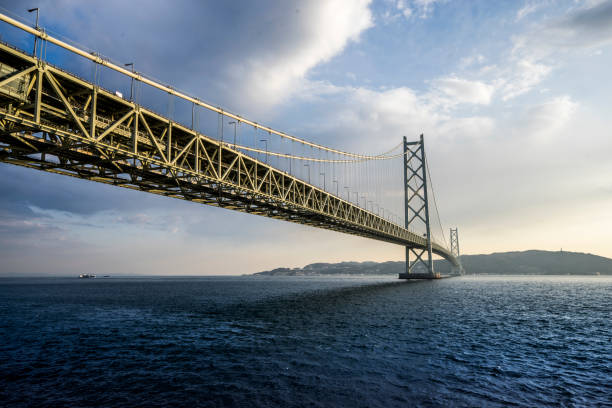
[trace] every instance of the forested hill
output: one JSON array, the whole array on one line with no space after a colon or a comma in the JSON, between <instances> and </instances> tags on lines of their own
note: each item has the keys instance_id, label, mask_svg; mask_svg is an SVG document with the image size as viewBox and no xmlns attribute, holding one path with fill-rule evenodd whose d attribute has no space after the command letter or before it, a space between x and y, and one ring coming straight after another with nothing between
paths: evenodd
<instances>
[{"instance_id":1,"label":"forested hill","mask_svg":"<svg viewBox=\"0 0 612 408\"><path fill-rule=\"evenodd\" d=\"M590 254L561 251L548 251L531 250L520 252L507 252L484 255L461 255L461 261L468 274L490 274L515 275L519 274L538 275L612 275L612 259ZM254 275L283 276L299 276L345 274L354 275L374 275L397 274L403 271L405 267L404 262L344 262L340 263L314 263L301 268L278 268L273 270L260 272ZM450 273L450 264L445 261L435 261L434 269L442 274Z\"/></svg>"}]
</instances>

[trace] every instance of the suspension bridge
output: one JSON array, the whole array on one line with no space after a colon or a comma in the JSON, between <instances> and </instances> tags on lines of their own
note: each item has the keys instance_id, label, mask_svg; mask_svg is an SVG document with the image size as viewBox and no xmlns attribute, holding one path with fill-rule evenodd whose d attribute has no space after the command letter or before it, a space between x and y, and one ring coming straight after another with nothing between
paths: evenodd
<instances>
[{"instance_id":1,"label":"suspension bridge","mask_svg":"<svg viewBox=\"0 0 612 408\"><path fill-rule=\"evenodd\" d=\"M399 276L404 279L428 279L441 277L433 268L434 254L453 264L453 273L462 273L457 229L451 229L449 247L441 223L427 161L423 135L413 140L403 139L399 144L383 153L375 155L355 153L323 145L276 130L222 109L135 71L133 63L120 64L53 36L37 25L33 27L0 13L0 20L32 41L32 52L25 51L6 43L0 43L0 161L35 169L298 223L401 245L406 248L406 271ZM73 73L85 64L91 64L91 79L85 79L85 73ZM162 114L159 101L165 99L166 112Z\"/></svg>"}]
</instances>

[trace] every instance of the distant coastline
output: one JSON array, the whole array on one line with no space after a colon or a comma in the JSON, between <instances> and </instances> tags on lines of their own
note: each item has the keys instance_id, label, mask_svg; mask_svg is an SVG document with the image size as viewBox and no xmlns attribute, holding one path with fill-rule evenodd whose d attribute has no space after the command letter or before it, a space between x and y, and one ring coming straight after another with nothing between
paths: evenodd
<instances>
[{"instance_id":1,"label":"distant coastline","mask_svg":"<svg viewBox=\"0 0 612 408\"><path fill-rule=\"evenodd\" d=\"M529 251L493 253L486 255L461 255L461 261L468 274L515 275L612 275L612 259L586 253L558 251L527 250ZM302 268L278 268L252 274L259 276L312 276L335 275L394 275L404 271L405 265L402 261L390 262L352 262L330 263L315 263L307 265ZM451 272L449 263L438 259L434 264L434 269L442 274L446 274Z\"/></svg>"}]
</instances>

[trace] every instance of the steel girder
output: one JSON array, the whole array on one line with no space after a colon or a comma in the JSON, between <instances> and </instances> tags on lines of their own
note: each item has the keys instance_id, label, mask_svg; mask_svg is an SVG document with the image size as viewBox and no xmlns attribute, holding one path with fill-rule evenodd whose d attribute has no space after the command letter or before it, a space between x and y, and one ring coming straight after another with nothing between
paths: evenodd
<instances>
[{"instance_id":1,"label":"steel girder","mask_svg":"<svg viewBox=\"0 0 612 408\"><path fill-rule=\"evenodd\" d=\"M416 248L426 248L427 240L402 227L232 148L230 144L222 143L91 83L5 44L0 44L0 76L0 160L9 163L143 191L314 226ZM442 246L432 242L433 251L454 263L454 257Z\"/></svg>"}]
</instances>

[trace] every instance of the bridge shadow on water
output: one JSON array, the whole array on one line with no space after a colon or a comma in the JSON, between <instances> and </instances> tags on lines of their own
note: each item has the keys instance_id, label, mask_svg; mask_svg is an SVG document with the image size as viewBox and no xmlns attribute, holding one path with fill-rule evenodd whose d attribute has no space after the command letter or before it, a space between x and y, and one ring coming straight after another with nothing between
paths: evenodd
<instances>
[{"instance_id":1,"label":"bridge shadow on water","mask_svg":"<svg viewBox=\"0 0 612 408\"><path fill-rule=\"evenodd\" d=\"M230 316L234 319L255 320L274 324L284 322L288 324L284 328L290 328L300 321L300 325L317 324L330 319L334 320L343 318L347 321L354 321L357 313L363 318L365 314L377 313L395 314L400 303L407 301L423 288L427 292L438 282L426 281L408 281L399 280L388 282L377 282L332 288L313 289L297 293L283 294L262 299L226 305L217 310L218 314Z\"/></svg>"},{"instance_id":2,"label":"bridge shadow on water","mask_svg":"<svg viewBox=\"0 0 612 408\"><path fill-rule=\"evenodd\" d=\"M205 336L210 336L219 359L210 363L224 374L228 366L247 367L269 382L282 382L291 396L289 406L296 406L296 401L312 401L313 396L322 395L330 406L400 406L408 403L414 393L433 393L436 383L431 381L429 371L431 350L428 344L428 313L419 314L415 301L427 309L435 299L440 281L398 281L377 282L330 288L323 288L273 296L262 299L225 305L216 310L214 328L209 325L200 332ZM233 378L229 376L224 379L231 382Z\"/></svg>"}]
</instances>

